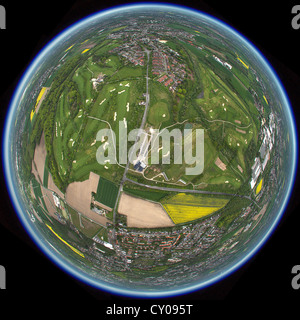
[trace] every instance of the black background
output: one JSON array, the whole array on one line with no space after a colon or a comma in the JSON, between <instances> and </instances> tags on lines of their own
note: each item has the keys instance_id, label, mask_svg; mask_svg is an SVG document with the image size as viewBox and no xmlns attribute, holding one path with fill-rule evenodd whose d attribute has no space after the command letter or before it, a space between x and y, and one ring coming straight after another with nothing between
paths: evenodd
<instances>
[{"instance_id":1,"label":"black background","mask_svg":"<svg viewBox=\"0 0 300 320\"><path fill-rule=\"evenodd\" d=\"M246 315L249 310L257 307L256 303L270 301L275 302L273 307L281 306L287 302L293 303L300 299L300 290L294 290L291 286L292 275L291 270L293 266L300 263L299 173L297 174L294 189L285 213L274 233L256 256L237 271L222 281L210 287L187 295L179 296L166 300L141 300L122 297L94 289L76 281L57 267L41 253L22 227L11 204L6 188L3 174L1 169L0 196L0 264L6 268L7 276L7 290L0 290L1 306L16 302L29 306L39 304L54 307L67 306L73 310L78 307L87 308L89 304L93 310L97 304L97 311L100 318L105 315L106 305L142 305L147 306L158 302L162 304L170 303L174 304L191 303L195 306L193 314L217 301L233 302L236 307L246 302L247 308ZM49 41L68 26L90 14L113 6L131 2L112 1L108 2L89 0L69 1L69 0L41 2L27 1L15 3L0 0L0 4L6 8L6 30L0 30L0 125L3 132L6 113L16 85L32 60ZM290 100L298 129L300 124L300 60L299 56L300 46L300 30L294 30L291 25L291 8L298 3L294 1L275 2L271 1L208 1L173 1L174 4L180 4L209 13L227 23L249 39L264 55L278 74Z\"/></svg>"}]
</instances>

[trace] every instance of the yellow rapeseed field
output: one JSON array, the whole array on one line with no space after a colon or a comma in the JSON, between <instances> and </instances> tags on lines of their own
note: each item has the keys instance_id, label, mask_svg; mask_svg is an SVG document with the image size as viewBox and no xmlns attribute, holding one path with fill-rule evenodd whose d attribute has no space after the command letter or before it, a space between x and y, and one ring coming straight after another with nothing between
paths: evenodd
<instances>
[{"instance_id":1,"label":"yellow rapeseed field","mask_svg":"<svg viewBox=\"0 0 300 320\"><path fill-rule=\"evenodd\" d=\"M262 178L256 188L256 195L261 191L263 180L263 178Z\"/></svg>"},{"instance_id":2,"label":"yellow rapeseed field","mask_svg":"<svg viewBox=\"0 0 300 320\"><path fill-rule=\"evenodd\" d=\"M90 48L84 50L80 53L83 54L91 49L88 49Z\"/></svg>"},{"instance_id":3,"label":"yellow rapeseed field","mask_svg":"<svg viewBox=\"0 0 300 320\"><path fill-rule=\"evenodd\" d=\"M43 96L47 88L48 87L42 87L42 88L37 98L35 106L32 110L30 116L30 120L32 121L34 115L38 104Z\"/></svg>"},{"instance_id":4,"label":"yellow rapeseed field","mask_svg":"<svg viewBox=\"0 0 300 320\"><path fill-rule=\"evenodd\" d=\"M246 69L249 69L249 67L243 60L238 57L237 58L243 65Z\"/></svg>"},{"instance_id":5,"label":"yellow rapeseed field","mask_svg":"<svg viewBox=\"0 0 300 320\"><path fill-rule=\"evenodd\" d=\"M166 204L164 207L175 224L177 224L195 220L210 214L221 208L219 207L200 207L185 205L179 205Z\"/></svg>"},{"instance_id":6,"label":"yellow rapeseed field","mask_svg":"<svg viewBox=\"0 0 300 320\"><path fill-rule=\"evenodd\" d=\"M212 196L188 194L184 193L179 193L172 197L162 204L165 209L175 224L182 223L195 220L201 218L214 212L220 209L226 205L228 201L228 199L217 198Z\"/></svg>"},{"instance_id":7,"label":"yellow rapeseed field","mask_svg":"<svg viewBox=\"0 0 300 320\"><path fill-rule=\"evenodd\" d=\"M72 45L65 50L65 52L66 52L71 49L74 45L75 44Z\"/></svg>"},{"instance_id":8,"label":"yellow rapeseed field","mask_svg":"<svg viewBox=\"0 0 300 320\"><path fill-rule=\"evenodd\" d=\"M35 111L33 109L30 114L30 118L31 122L35 113Z\"/></svg>"},{"instance_id":9,"label":"yellow rapeseed field","mask_svg":"<svg viewBox=\"0 0 300 320\"><path fill-rule=\"evenodd\" d=\"M52 227L47 224L46 225L55 236L61 241L65 244L73 251L79 255L84 258L83 252L82 254L79 250L78 250L72 246L58 235L52 228Z\"/></svg>"},{"instance_id":10,"label":"yellow rapeseed field","mask_svg":"<svg viewBox=\"0 0 300 320\"><path fill-rule=\"evenodd\" d=\"M43 96L47 88L48 87L42 87L41 91L40 92L36 101L36 107Z\"/></svg>"}]
</instances>

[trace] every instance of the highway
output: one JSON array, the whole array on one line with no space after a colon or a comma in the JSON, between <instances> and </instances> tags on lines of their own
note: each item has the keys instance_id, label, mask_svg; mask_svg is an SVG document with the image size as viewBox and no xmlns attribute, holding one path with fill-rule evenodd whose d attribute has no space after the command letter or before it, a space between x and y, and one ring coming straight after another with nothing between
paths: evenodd
<instances>
[{"instance_id":1,"label":"highway","mask_svg":"<svg viewBox=\"0 0 300 320\"><path fill-rule=\"evenodd\" d=\"M164 191L178 192L185 193L204 194L216 195L235 196L242 198L245 198L250 200L253 201L253 199L249 196L242 195L236 194L225 193L221 192L207 191L202 190L186 189L175 188L165 187L154 186L145 184L126 178L126 181L133 183L137 185L151 189L159 190Z\"/></svg>"},{"instance_id":2,"label":"highway","mask_svg":"<svg viewBox=\"0 0 300 320\"><path fill-rule=\"evenodd\" d=\"M149 72L149 67L150 51L146 49L145 50L145 51L147 55L147 64L146 81L146 97L145 108L141 124L140 129L144 129L145 124L146 122L148 111L150 99L149 90L149 76L148 78Z\"/></svg>"}]
</instances>

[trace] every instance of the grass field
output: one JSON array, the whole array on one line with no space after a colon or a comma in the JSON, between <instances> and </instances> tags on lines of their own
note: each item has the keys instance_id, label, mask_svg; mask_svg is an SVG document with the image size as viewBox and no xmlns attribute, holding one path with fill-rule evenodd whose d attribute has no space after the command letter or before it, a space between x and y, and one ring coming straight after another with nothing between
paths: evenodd
<instances>
[{"instance_id":1,"label":"grass field","mask_svg":"<svg viewBox=\"0 0 300 320\"><path fill-rule=\"evenodd\" d=\"M35 196L38 201L40 200L41 203L44 209L47 210L47 208L43 198L42 189L41 191L41 186L37 180L33 178L31 181L32 186L34 193Z\"/></svg>"},{"instance_id":2,"label":"grass field","mask_svg":"<svg viewBox=\"0 0 300 320\"><path fill-rule=\"evenodd\" d=\"M245 156L250 142L254 139L256 143L258 129L253 118L257 117L258 113L254 106L249 109L251 97L247 89L237 82L240 88L241 93L238 97L228 86L215 72L204 67L199 62L199 68L201 72L204 90L202 98L196 100L198 105L204 113L208 128L209 135L215 139L218 144L222 147L219 153L227 167L224 172L213 166L205 169L203 180L209 184L215 184L224 185L226 183L228 187L235 189L239 188L246 177L247 172ZM206 158L207 160L210 152L205 151ZM233 80L238 81L234 76ZM242 171L236 168L241 167ZM242 77L241 73L237 74Z\"/></svg>"},{"instance_id":3,"label":"grass field","mask_svg":"<svg viewBox=\"0 0 300 320\"><path fill-rule=\"evenodd\" d=\"M163 102L156 102L158 103L154 104L150 110L148 119L150 123L156 124L167 121L170 117L167 103Z\"/></svg>"},{"instance_id":4,"label":"grass field","mask_svg":"<svg viewBox=\"0 0 300 320\"><path fill-rule=\"evenodd\" d=\"M118 187L115 184L108 180L102 177L100 177L95 198L97 201L113 209L117 198L118 191Z\"/></svg>"},{"instance_id":5,"label":"grass field","mask_svg":"<svg viewBox=\"0 0 300 320\"><path fill-rule=\"evenodd\" d=\"M118 175L120 167L108 163L104 166L97 163L96 158L97 149L104 143L100 141L96 141L97 132L101 129L110 127L114 130L117 139L116 144L118 155L119 121L125 122L129 132L133 126L132 122L138 119L134 114L137 107L136 96L138 93L136 86L135 81L131 80L132 81L123 81L105 85L103 87L92 106L88 116L86 116L86 124L83 130L82 138L78 147L72 167L71 178L75 180L82 179L83 176L87 176L89 170L84 170L83 167L93 166L93 171L107 178L111 179L113 175Z\"/></svg>"},{"instance_id":6,"label":"grass field","mask_svg":"<svg viewBox=\"0 0 300 320\"><path fill-rule=\"evenodd\" d=\"M150 86L150 95L151 95L149 112L147 120L154 128L159 128L162 124L167 125L170 118L170 107L172 103L172 99L169 91L160 84L156 82L152 82Z\"/></svg>"},{"instance_id":7,"label":"grass field","mask_svg":"<svg viewBox=\"0 0 300 320\"><path fill-rule=\"evenodd\" d=\"M71 218L71 220L75 227L81 232L88 237L91 238L96 235L99 231L103 229L105 230L105 228L104 228L98 224L93 222L81 215L81 218L78 213L78 212L67 204L66 203L66 208Z\"/></svg>"},{"instance_id":8,"label":"grass field","mask_svg":"<svg viewBox=\"0 0 300 320\"><path fill-rule=\"evenodd\" d=\"M61 179L70 183L74 181L83 181L88 179L90 170L111 180L117 181L121 176L122 168L117 165L100 165L96 160L96 153L102 142L96 140L97 132L102 128L112 127L117 137L117 153L118 151L118 143L119 121L126 123L128 131L137 128L142 116L141 107L138 103L142 99L145 88L145 82L142 77L146 68L130 66L123 66L118 56L114 55L107 55L105 59L98 60L88 56L84 63L73 72L72 81L72 87L66 87L59 97L56 109L53 139L53 151L59 174ZM98 88L94 88L92 79L96 79L101 73L105 79ZM91 49L97 54L106 50L102 47Z\"/></svg>"},{"instance_id":9,"label":"grass field","mask_svg":"<svg viewBox=\"0 0 300 320\"><path fill-rule=\"evenodd\" d=\"M159 201L163 198L169 194L164 192L160 191L149 190L144 188L138 189L131 188L128 186L124 186L123 189L127 193L130 195L131 195L144 199L154 201Z\"/></svg>"},{"instance_id":10,"label":"grass field","mask_svg":"<svg viewBox=\"0 0 300 320\"><path fill-rule=\"evenodd\" d=\"M82 115L83 111L80 109L74 119L71 119L70 114L71 113L70 106L68 102L68 92L66 89L60 97L57 109L55 120L55 129L53 143L54 156L57 163L58 170L61 177L64 178L69 170L70 162L70 157L75 147L76 138L80 129Z\"/></svg>"},{"instance_id":11,"label":"grass field","mask_svg":"<svg viewBox=\"0 0 300 320\"><path fill-rule=\"evenodd\" d=\"M204 172L198 176L185 176L185 167L174 164L163 166L158 166L160 171L165 173L172 183L181 179L195 186L199 185L202 189L209 188L209 190L230 191L237 190L248 177L247 165L249 156L248 148L252 141L256 144L259 129L258 112L253 102L253 98L248 89L256 78L237 60L235 55L231 57L235 62L234 68L230 71L215 60L213 54L225 60L228 58L220 52L205 35L198 34L199 45L206 45L202 51L188 44L169 40L168 45L172 45L174 49L181 46L185 47L194 66L193 73L194 80L201 83L201 92L189 92L189 88L194 88L189 84L185 97L189 97L189 106L185 104L184 99L176 100L164 86L156 81L151 82L150 89L151 102L148 117L149 125L162 128L171 125L174 115L173 105L176 101L180 115L183 108L188 108L184 118L179 118L181 120L197 119L198 124L192 127L205 128L204 155ZM226 170L221 170L215 163L218 156L226 166Z\"/></svg>"},{"instance_id":12,"label":"grass field","mask_svg":"<svg viewBox=\"0 0 300 320\"><path fill-rule=\"evenodd\" d=\"M204 195L196 195L180 193L162 202L163 206L175 224L183 223L195 220L203 217L213 213L222 208L226 205L229 200L225 198L218 198L210 196Z\"/></svg>"},{"instance_id":13,"label":"grass field","mask_svg":"<svg viewBox=\"0 0 300 320\"><path fill-rule=\"evenodd\" d=\"M47 224L46 225L53 234L62 242L67 246L74 252L81 256L81 257L85 258L84 254L82 252L75 248L66 241L54 231L52 227Z\"/></svg>"}]
</instances>

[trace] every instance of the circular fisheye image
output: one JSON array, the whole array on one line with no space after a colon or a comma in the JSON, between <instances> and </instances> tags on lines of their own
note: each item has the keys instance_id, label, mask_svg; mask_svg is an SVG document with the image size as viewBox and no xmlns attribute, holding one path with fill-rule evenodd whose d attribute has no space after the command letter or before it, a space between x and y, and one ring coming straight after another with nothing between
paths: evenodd
<instances>
[{"instance_id":1,"label":"circular fisheye image","mask_svg":"<svg viewBox=\"0 0 300 320\"><path fill-rule=\"evenodd\" d=\"M157 4L137 4L117 7L91 15L68 28L51 41L34 59L16 88L7 116L3 144L4 163L7 185L14 207L24 227L37 245L54 263L75 278L91 286L120 295L144 297L163 297L188 293L219 281L239 268L256 253L274 230L284 211L293 185L297 153L295 125L288 99L277 75L259 51L238 32L212 16L185 7Z\"/></svg>"}]
</instances>

